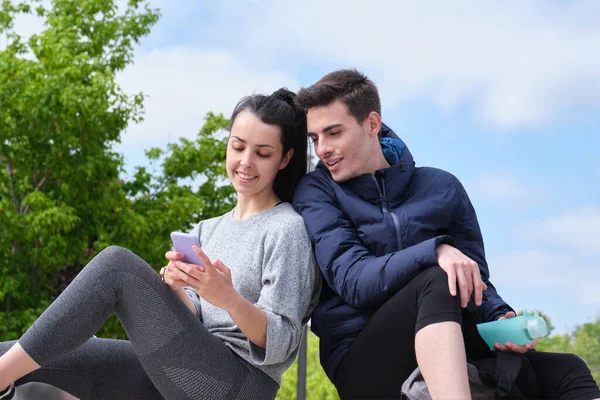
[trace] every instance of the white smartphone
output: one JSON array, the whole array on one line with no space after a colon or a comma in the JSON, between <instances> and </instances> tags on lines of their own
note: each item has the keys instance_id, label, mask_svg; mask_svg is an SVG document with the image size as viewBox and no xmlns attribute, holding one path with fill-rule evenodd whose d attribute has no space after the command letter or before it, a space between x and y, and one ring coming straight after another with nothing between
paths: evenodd
<instances>
[{"instance_id":1,"label":"white smartphone","mask_svg":"<svg viewBox=\"0 0 600 400\"><path fill-rule=\"evenodd\" d=\"M201 247L199 239L196 235L180 232L172 232L171 237L172 241L175 251L184 254L185 258L183 261L187 263L196 265L203 266L203 264L200 258L197 254L192 248L193 244L194 245Z\"/></svg>"}]
</instances>

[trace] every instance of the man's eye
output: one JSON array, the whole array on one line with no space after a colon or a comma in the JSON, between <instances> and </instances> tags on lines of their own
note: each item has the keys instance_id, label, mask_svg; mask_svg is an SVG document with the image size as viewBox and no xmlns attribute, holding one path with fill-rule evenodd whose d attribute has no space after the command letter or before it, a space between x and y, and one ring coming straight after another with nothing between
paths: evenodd
<instances>
[{"instance_id":1,"label":"man's eye","mask_svg":"<svg viewBox=\"0 0 600 400\"><path fill-rule=\"evenodd\" d=\"M336 136L341 133L340 132L340 131L334 131L330 132L330 135L332 136Z\"/></svg>"},{"instance_id":2,"label":"man's eye","mask_svg":"<svg viewBox=\"0 0 600 400\"><path fill-rule=\"evenodd\" d=\"M311 138L313 137L310 138L313 143L316 143L318 140L318 138Z\"/></svg>"}]
</instances>

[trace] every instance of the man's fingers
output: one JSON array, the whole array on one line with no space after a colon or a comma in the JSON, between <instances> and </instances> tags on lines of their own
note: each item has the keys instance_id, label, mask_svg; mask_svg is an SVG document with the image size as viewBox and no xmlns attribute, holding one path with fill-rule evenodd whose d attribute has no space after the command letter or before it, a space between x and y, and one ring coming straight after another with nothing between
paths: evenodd
<instances>
[{"instance_id":1,"label":"man's fingers","mask_svg":"<svg viewBox=\"0 0 600 400\"><path fill-rule=\"evenodd\" d=\"M465 308L470 298L469 282L465 273L462 269L458 268L456 275L457 274L458 285L460 293L461 303L461 307Z\"/></svg>"},{"instance_id":2,"label":"man's fingers","mask_svg":"<svg viewBox=\"0 0 600 400\"><path fill-rule=\"evenodd\" d=\"M478 269L473 272L473 280L474 296L474 300L476 305L479 306L482 304L483 296L483 290L484 292L486 286L481 279L481 276Z\"/></svg>"},{"instance_id":3,"label":"man's fingers","mask_svg":"<svg viewBox=\"0 0 600 400\"><path fill-rule=\"evenodd\" d=\"M527 352L528 349L526 347L515 344L511 342L507 342L505 345L510 351L518 353L523 353Z\"/></svg>"},{"instance_id":4,"label":"man's fingers","mask_svg":"<svg viewBox=\"0 0 600 400\"><path fill-rule=\"evenodd\" d=\"M508 349L503 345L499 343L495 343L494 345L494 349L497 351L507 351Z\"/></svg>"},{"instance_id":5,"label":"man's fingers","mask_svg":"<svg viewBox=\"0 0 600 400\"><path fill-rule=\"evenodd\" d=\"M447 271L448 279L449 291L452 296L456 296L457 280L455 271L452 267Z\"/></svg>"}]
</instances>

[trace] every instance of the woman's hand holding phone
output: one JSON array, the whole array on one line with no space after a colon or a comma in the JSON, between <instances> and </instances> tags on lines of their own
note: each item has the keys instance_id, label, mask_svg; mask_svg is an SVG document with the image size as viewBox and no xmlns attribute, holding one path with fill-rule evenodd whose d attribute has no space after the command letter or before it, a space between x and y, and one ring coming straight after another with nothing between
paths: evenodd
<instances>
[{"instance_id":1,"label":"woman's hand holding phone","mask_svg":"<svg viewBox=\"0 0 600 400\"><path fill-rule=\"evenodd\" d=\"M233 286L230 269L217 259L213 263L200 247L198 236L174 231L171 236L175 250L166 253L166 258L169 259L169 264L161 270L161 276L164 282L170 286L175 291L184 287L192 287L201 298L218 307L228 311L236 306L242 298Z\"/></svg>"},{"instance_id":2,"label":"woman's hand holding phone","mask_svg":"<svg viewBox=\"0 0 600 400\"><path fill-rule=\"evenodd\" d=\"M191 286L188 282L187 276L194 276L194 272L203 272L204 268L200 259L192 248L194 245L200 247L200 242L198 236L191 234L180 232L172 232L171 237L175 251L168 251L165 256L169 261L168 265L162 268L160 272L161 279L174 290L180 289L187 286Z\"/></svg>"},{"instance_id":3,"label":"woman's hand holding phone","mask_svg":"<svg viewBox=\"0 0 600 400\"><path fill-rule=\"evenodd\" d=\"M196 280L189 282L199 296L213 305L230 312L243 298L234 288L230 269L219 260L211 261L201 248L193 246L194 251L202 261L205 271L199 274Z\"/></svg>"},{"instance_id":4,"label":"woman's hand holding phone","mask_svg":"<svg viewBox=\"0 0 600 400\"><path fill-rule=\"evenodd\" d=\"M174 290L180 289L184 287L191 286L188 282L190 276L192 277L199 272L204 272L204 267L202 266L190 264L184 262L185 256L181 253L173 251L169 251L165 255L169 262L161 271L161 275L164 282Z\"/></svg>"}]
</instances>

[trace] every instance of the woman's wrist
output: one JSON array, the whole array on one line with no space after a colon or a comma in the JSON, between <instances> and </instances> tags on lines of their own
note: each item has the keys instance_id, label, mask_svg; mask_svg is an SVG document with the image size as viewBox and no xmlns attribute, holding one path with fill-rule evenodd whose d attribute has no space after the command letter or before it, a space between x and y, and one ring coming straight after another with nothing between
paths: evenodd
<instances>
[{"instance_id":1,"label":"woman's wrist","mask_svg":"<svg viewBox=\"0 0 600 400\"><path fill-rule=\"evenodd\" d=\"M233 315L242 312L244 307L247 300L236 291L233 289L233 293L229 302L222 308L226 311L233 317Z\"/></svg>"}]
</instances>

